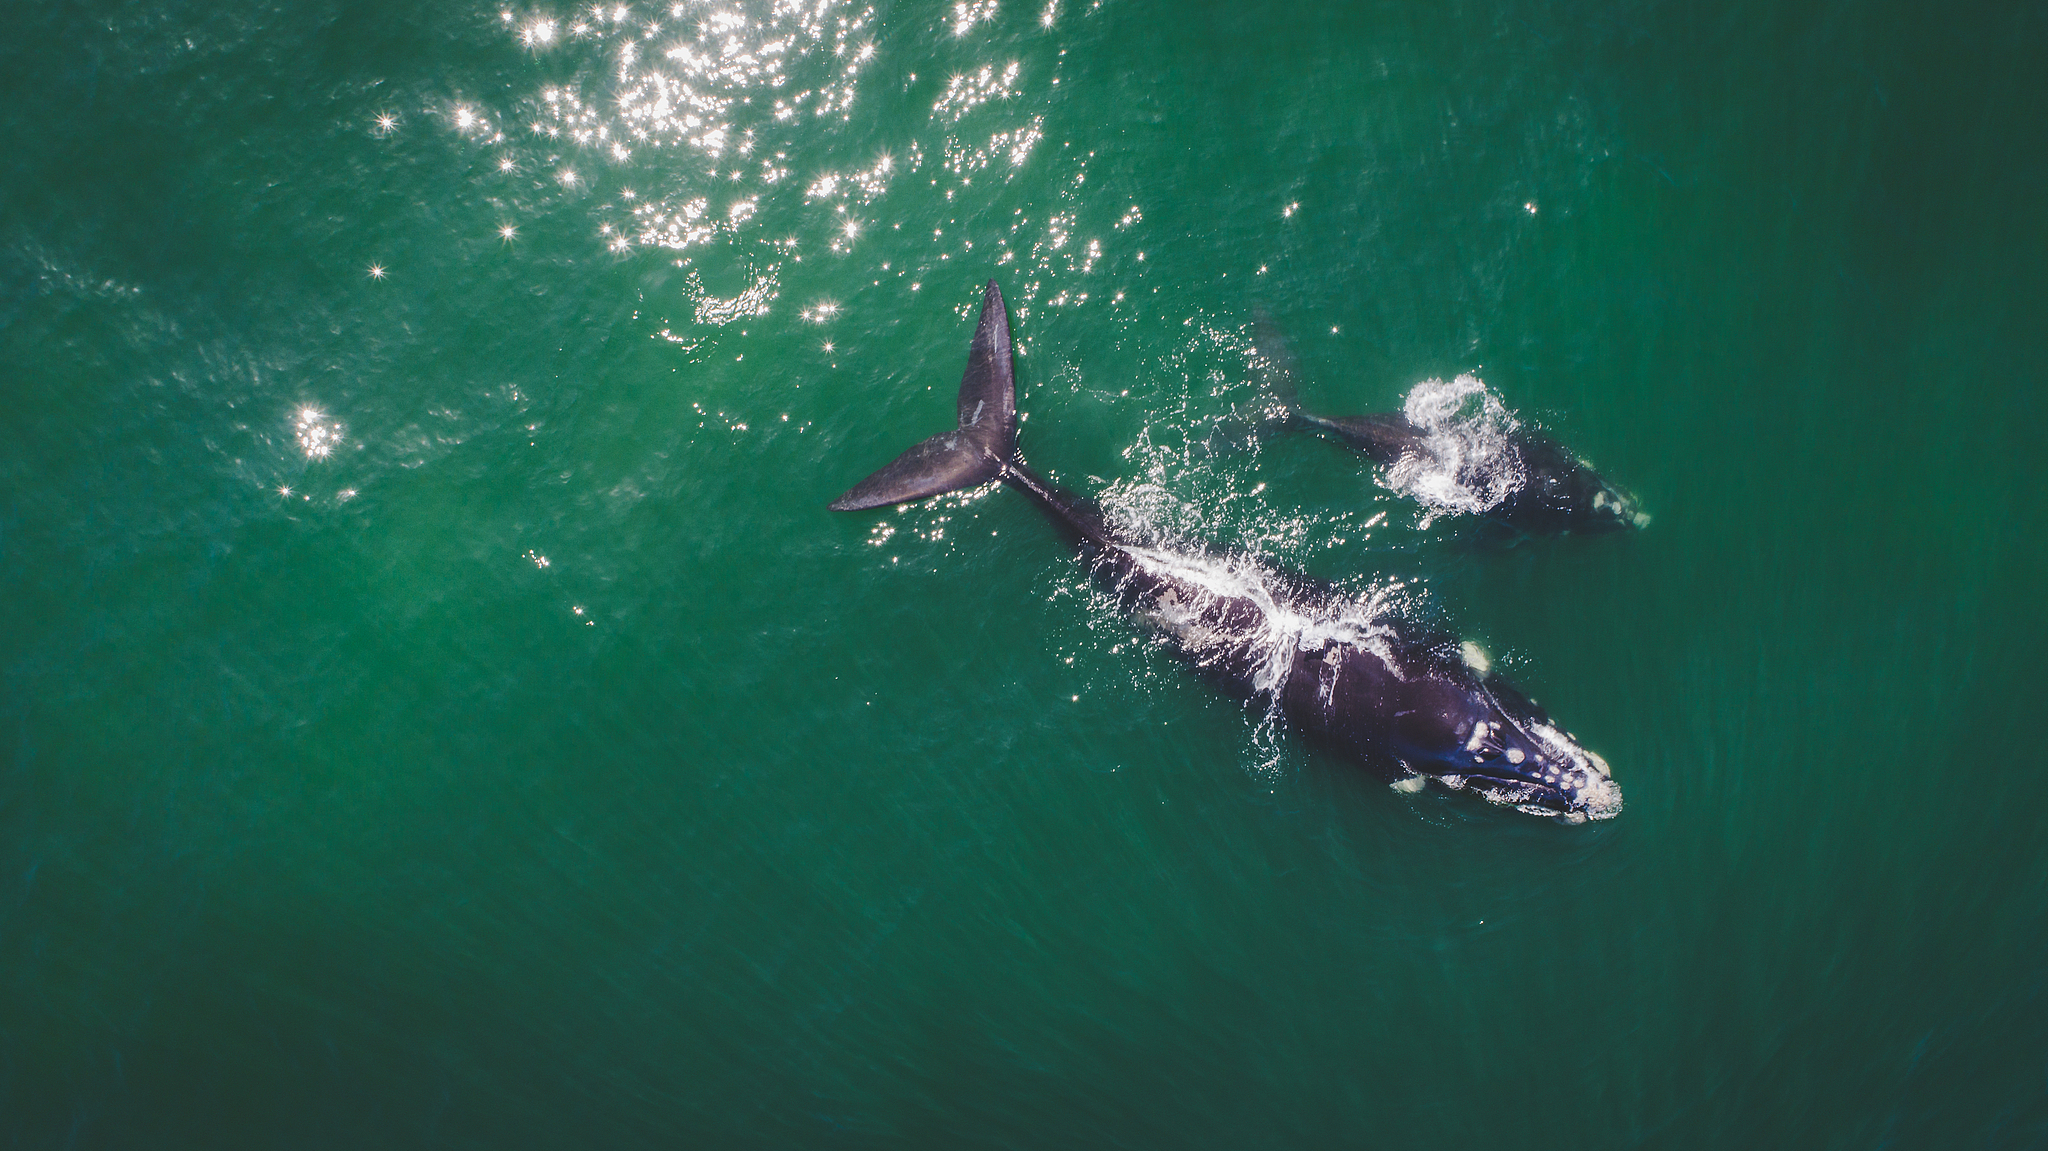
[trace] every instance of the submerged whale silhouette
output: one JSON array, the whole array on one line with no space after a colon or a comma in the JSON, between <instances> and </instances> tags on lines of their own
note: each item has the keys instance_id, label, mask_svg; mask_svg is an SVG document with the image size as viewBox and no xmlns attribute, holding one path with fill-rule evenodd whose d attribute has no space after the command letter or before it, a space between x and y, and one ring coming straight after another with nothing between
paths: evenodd
<instances>
[{"instance_id":1,"label":"submerged whale silhouette","mask_svg":"<svg viewBox=\"0 0 2048 1151\"><path fill-rule=\"evenodd\" d=\"M1389 486L1412 496L1423 496L1408 479L1435 471L1452 473L1436 477L1452 489L1480 494L1468 507L1450 509L1473 512L1515 537L1604 533L1642 528L1650 521L1633 497L1605 480L1591 466L1553 440L1513 423L1476 438L1492 441L1479 459L1453 430L1430 426L1408 411L1350 416L1321 416L1302 407L1296 394L1296 363L1292 350L1269 316L1255 315L1255 365L1262 374L1265 391L1262 417L1267 426L1301 428L1338 440L1388 471Z\"/></svg>"},{"instance_id":2,"label":"submerged whale silhouette","mask_svg":"<svg viewBox=\"0 0 2048 1151\"><path fill-rule=\"evenodd\" d=\"M958 426L917 444L828 506L847 512L902 503L998 480L1026 494L1069 536L1093 574L1125 610L1158 628L1187 660L1245 698L1263 699L1303 732L1334 745L1402 790L1416 790L1432 779L1455 789L1471 788L1493 802L1573 822L1616 816L1623 802L1606 764L1563 731L1528 697L1488 671L1476 648L1413 626L1377 602L1361 602L1328 585L1258 564L1136 539L1111 524L1095 504L1045 481L1018 454L1010 335L1002 296L990 281L958 397Z\"/></svg>"}]
</instances>

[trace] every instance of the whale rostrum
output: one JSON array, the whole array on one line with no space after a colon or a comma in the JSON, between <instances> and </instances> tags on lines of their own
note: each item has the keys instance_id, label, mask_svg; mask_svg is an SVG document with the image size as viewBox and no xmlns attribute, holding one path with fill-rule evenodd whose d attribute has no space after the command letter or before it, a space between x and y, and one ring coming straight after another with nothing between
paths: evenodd
<instances>
[{"instance_id":1,"label":"whale rostrum","mask_svg":"<svg viewBox=\"0 0 2048 1151\"><path fill-rule=\"evenodd\" d=\"M1000 290L989 282L959 394L957 427L921 442L832 502L832 510L853 511L907 502L998 480L1028 496L1067 535L1093 576L1124 611L1163 636L1183 659L1239 697L1262 701L1294 728L1327 744L1405 792L1435 781L1531 813L1577 822L1610 818L1621 810L1621 795L1605 762L1553 723L1544 710L1490 669L1477 648L1412 624L1379 597L1359 597L1248 557L1222 557L1187 545L1143 539L1113 524L1093 502L1056 486L1030 468L1018 453L1010 332Z\"/></svg>"}]
</instances>

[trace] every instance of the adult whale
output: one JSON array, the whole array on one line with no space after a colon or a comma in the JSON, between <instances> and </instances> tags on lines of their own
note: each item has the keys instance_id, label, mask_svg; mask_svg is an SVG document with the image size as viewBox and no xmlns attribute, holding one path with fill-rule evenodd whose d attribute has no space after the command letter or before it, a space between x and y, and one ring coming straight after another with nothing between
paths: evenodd
<instances>
[{"instance_id":1,"label":"adult whale","mask_svg":"<svg viewBox=\"0 0 2048 1151\"><path fill-rule=\"evenodd\" d=\"M1458 494L1463 507L1506 532L1510 542L1521 538L1572 533L1601 534L1641 528L1651 520L1634 498L1599 475L1591 466L1557 442L1516 423L1500 409L1506 427L1488 428L1435 419L1448 413L1409 411L1348 416L1323 416L1301 406L1295 386L1296 364L1292 350L1269 316L1255 315L1255 364L1265 385L1262 421L1269 427L1305 429L1342 443L1387 470L1392 488L1427 499L1424 487L1435 486ZM1454 391L1447 398L1452 404L1462 397Z\"/></svg>"},{"instance_id":2,"label":"adult whale","mask_svg":"<svg viewBox=\"0 0 2048 1151\"><path fill-rule=\"evenodd\" d=\"M1085 563L1123 609L1159 628L1190 662L1242 695L1267 702L1294 726L1341 749L1405 791L1435 780L1532 813L1578 822L1616 816L1623 801L1605 763L1552 723L1540 707L1500 678L1488 675L1473 649L1412 626L1378 601L1360 601L1329 586L1258 564L1138 539L1113 525L1095 504L1051 484L1027 466L1018 453L1010 334L1001 293L990 281L958 397L958 426L917 444L828 506L847 512L891 505L999 480L1029 496L1072 539Z\"/></svg>"}]
</instances>

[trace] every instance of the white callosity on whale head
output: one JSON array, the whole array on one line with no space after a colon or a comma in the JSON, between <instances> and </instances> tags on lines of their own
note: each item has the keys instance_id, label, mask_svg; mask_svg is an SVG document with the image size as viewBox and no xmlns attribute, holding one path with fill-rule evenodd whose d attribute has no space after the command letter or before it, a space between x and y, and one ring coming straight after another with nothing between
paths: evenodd
<instances>
[{"instance_id":1,"label":"white callosity on whale head","mask_svg":"<svg viewBox=\"0 0 2048 1151\"><path fill-rule=\"evenodd\" d=\"M1651 515L1640 510L1633 499L1610 488L1604 488L1595 494L1592 503L1595 511L1605 511L1624 523L1640 530L1651 522ZM1581 466L1591 467L1581 460Z\"/></svg>"},{"instance_id":2,"label":"white callosity on whale head","mask_svg":"<svg viewBox=\"0 0 2048 1151\"><path fill-rule=\"evenodd\" d=\"M1470 736L1465 746L1467 751L1477 756L1488 740L1490 724L1484 719L1475 722Z\"/></svg>"},{"instance_id":3,"label":"white callosity on whale head","mask_svg":"<svg viewBox=\"0 0 2048 1151\"><path fill-rule=\"evenodd\" d=\"M1466 665L1483 677L1489 674L1491 666L1490 658L1481 646L1472 641L1467 640L1460 645L1460 655Z\"/></svg>"},{"instance_id":4,"label":"white callosity on whale head","mask_svg":"<svg viewBox=\"0 0 2048 1151\"><path fill-rule=\"evenodd\" d=\"M1567 734L1549 724L1529 724L1527 731L1554 756L1553 765L1545 772L1545 782L1567 794L1573 801L1572 814L1595 820L1609 819L1619 814L1623 803L1621 791L1612 778L1608 765L1600 756L1582 747ZM1569 766L1556 766L1561 762Z\"/></svg>"},{"instance_id":5,"label":"white callosity on whale head","mask_svg":"<svg viewBox=\"0 0 2048 1151\"><path fill-rule=\"evenodd\" d=\"M1474 721L1462 748L1474 766L1471 776L1458 770L1434 776L1450 790L1473 788L1489 801L1523 811L1577 823L1610 818L1619 813L1623 798L1604 759L1579 745L1572 736L1548 723L1508 713Z\"/></svg>"}]
</instances>

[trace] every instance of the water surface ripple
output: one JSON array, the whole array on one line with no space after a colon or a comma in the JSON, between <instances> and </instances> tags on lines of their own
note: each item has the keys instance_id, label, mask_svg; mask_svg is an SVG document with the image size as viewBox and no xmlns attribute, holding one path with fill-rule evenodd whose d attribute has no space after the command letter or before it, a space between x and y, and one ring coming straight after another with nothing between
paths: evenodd
<instances>
[{"instance_id":1,"label":"water surface ripple","mask_svg":"<svg viewBox=\"0 0 2048 1151\"><path fill-rule=\"evenodd\" d=\"M85 0L16 7L0 55L0 1142L10 1146L2033 1147L2048 1141L2048 856L2031 810L2042 625L2043 109L2048 28L2028 6L1399 4L1270 8L1141 0L690 0L595 7ZM1376 594L1471 641L1610 763L1629 804L1617 820L1565 828L1440 791L1401 795L1207 687L1111 609L1026 502L983 490L859 518L823 504L948 417L984 281L1012 300L1025 450L1036 467L1156 530ZM1287 332L1304 404L1329 415L1395 411L1448 390L1584 456L1656 514L1642 533L1497 545L1467 527L1486 489L1377 468L1325 439L1240 436L1260 397L1255 316ZM1439 420L1465 464L1490 440Z\"/></svg>"}]
</instances>

